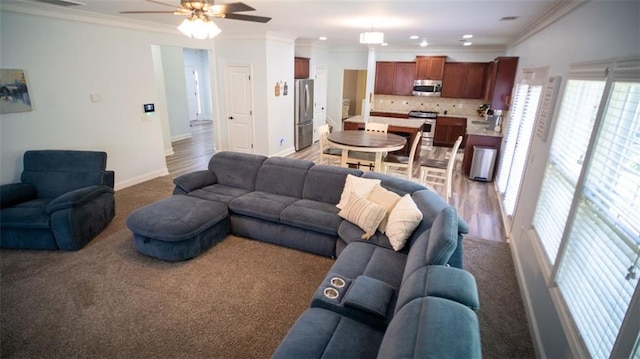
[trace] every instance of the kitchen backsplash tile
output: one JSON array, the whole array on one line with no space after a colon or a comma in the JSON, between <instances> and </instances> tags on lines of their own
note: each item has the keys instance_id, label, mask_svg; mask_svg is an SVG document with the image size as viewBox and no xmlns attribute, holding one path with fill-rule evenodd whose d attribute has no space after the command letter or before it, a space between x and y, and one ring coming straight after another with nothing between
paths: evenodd
<instances>
[{"instance_id":1,"label":"kitchen backsplash tile","mask_svg":"<svg viewBox=\"0 0 640 359\"><path fill-rule=\"evenodd\" d=\"M481 100L460 99L436 97L418 96L374 95L372 106L372 110L379 111L391 111L408 112L413 110L436 111L442 116L446 110L448 115L473 116L478 116L477 109L485 102Z\"/></svg>"}]
</instances>

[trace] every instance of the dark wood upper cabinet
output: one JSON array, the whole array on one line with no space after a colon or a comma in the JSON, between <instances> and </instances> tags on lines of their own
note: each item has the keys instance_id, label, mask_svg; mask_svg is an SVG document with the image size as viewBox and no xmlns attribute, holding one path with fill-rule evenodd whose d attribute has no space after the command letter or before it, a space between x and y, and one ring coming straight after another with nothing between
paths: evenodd
<instances>
[{"instance_id":1,"label":"dark wood upper cabinet","mask_svg":"<svg viewBox=\"0 0 640 359\"><path fill-rule=\"evenodd\" d=\"M509 110L510 99L515 80L518 62L518 57L498 57L490 64L484 93L484 100L488 103L490 108L496 110Z\"/></svg>"},{"instance_id":2,"label":"dark wood upper cabinet","mask_svg":"<svg viewBox=\"0 0 640 359\"><path fill-rule=\"evenodd\" d=\"M310 66L310 59L308 58L296 57L294 59L294 78L297 79L304 79L309 78L310 72L309 68Z\"/></svg>"},{"instance_id":3,"label":"dark wood upper cabinet","mask_svg":"<svg viewBox=\"0 0 640 359\"><path fill-rule=\"evenodd\" d=\"M376 62L375 88L374 91L377 94L400 95L412 95L415 69L415 62Z\"/></svg>"},{"instance_id":4,"label":"dark wood upper cabinet","mask_svg":"<svg viewBox=\"0 0 640 359\"><path fill-rule=\"evenodd\" d=\"M446 63L444 69L442 89L442 97L456 98L477 99L483 98L488 64L484 63L451 62L453 63Z\"/></svg>"},{"instance_id":5,"label":"dark wood upper cabinet","mask_svg":"<svg viewBox=\"0 0 640 359\"><path fill-rule=\"evenodd\" d=\"M416 56L416 66L415 79L420 80L424 79L437 80L442 80L446 58L446 56Z\"/></svg>"},{"instance_id":6,"label":"dark wood upper cabinet","mask_svg":"<svg viewBox=\"0 0 640 359\"><path fill-rule=\"evenodd\" d=\"M467 68L467 74L466 78L464 98L477 99L482 99L484 95L485 82L487 77L488 63L468 63Z\"/></svg>"},{"instance_id":7,"label":"dark wood upper cabinet","mask_svg":"<svg viewBox=\"0 0 640 359\"><path fill-rule=\"evenodd\" d=\"M398 62L395 64L394 79L394 83L393 94L398 95L413 95L413 85L414 79L416 62Z\"/></svg>"}]
</instances>

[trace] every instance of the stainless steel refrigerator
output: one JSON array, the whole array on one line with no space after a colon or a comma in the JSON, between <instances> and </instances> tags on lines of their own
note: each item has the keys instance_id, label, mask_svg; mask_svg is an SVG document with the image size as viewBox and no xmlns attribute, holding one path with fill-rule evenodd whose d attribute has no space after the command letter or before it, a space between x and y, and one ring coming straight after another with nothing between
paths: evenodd
<instances>
[{"instance_id":1,"label":"stainless steel refrigerator","mask_svg":"<svg viewBox=\"0 0 640 359\"><path fill-rule=\"evenodd\" d=\"M295 80L294 93L295 110L294 113L294 140L295 150L298 151L311 145L313 141L313 123L314 101L314 79L301 79Z\"/></svg>"}]
</instances>

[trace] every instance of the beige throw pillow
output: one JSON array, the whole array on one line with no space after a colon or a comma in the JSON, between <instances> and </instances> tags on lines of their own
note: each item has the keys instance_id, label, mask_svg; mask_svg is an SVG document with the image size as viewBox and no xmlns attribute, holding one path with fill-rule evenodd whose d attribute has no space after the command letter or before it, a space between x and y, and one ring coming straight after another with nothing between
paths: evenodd
<instances>
[{"instance_id":1,"label":"beige throw pillow","mask_svg":"<svg viewBox=\"0 0 640 359\"><path fill-rule=\"evenodd\" d=\"M380 185L374 186L374 188L370 195L369 194L368 200L385 208L387 213L384 218L381 222L378 228L380 232L385 233L388 221L389 215L401 197L397 194L384 188Z\"/></svg>"},{"instance_id":2,"label":"beige throw pillow","mask_svg":"<svg viewBox=\"0 0 640 359\"><path fill-rule=\"evenodd\" d=\"M339 209L344 209L349 199L348 197L352 192L363 198L367 199L375 186L380 184L382 182L378 179L367 179L348 174L346 178L345 183L341 197L340 202L335 206Z\"/></svg>"},{"instance_id":3,"label":"beige throw pillow","mask_svg":"<svg viewBox=\"0 0 640 359\"><path fill-rule=\"evenodd\" d=\"M356 194L352 193L349 197L345 208L340 211L338 215L350 222L355 224L362 229L366 233L361 237L364 239L368 239L373 235L386 214L386 210L382 207L371 202L361 197Z\"/></svg>"},{"instance_id":4,"label":"beige throw pillow","mask_svg":"<svg viewBox=\"0 0 640 359\"><path fill-rule=\"evenodd\" d=\"M386 229L386 234L394 250L399 251L404 247L408 238L419 224L423 217L422 213L414 202L409 194L406 194L398 201L396 205L390 213L388 223Z\"/></svg>"}]
</instances>

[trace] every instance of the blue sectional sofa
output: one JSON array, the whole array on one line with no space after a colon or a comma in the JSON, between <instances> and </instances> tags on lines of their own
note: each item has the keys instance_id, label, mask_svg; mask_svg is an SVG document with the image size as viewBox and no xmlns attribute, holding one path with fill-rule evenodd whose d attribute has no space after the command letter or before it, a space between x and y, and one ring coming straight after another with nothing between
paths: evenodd
<instances>
[{"instance_id":1,"label":"blue sectional sofa","mask_svg":"<svg viewBox=\"0 0 640 359\"><path fill-rule=\"evenodd\" d=\"M162 259L181 260L195 256L225 236L225 232L334 258L336 261L311 300L309 309L301 315L273 355L277 358L338 357L382 358L405 357L472 358L481 357L479 333L476 311L479 306L475 281L472 275L462 269L462 240L468 226L441 197L417 183L377 173L316 164L303 160L219 151L212 157L207 170L193 172L176 178L173 196L132 213L127 221L137 247L142 252ZM395 250L386 234L377 231L365 241L363 229L339 216L338 204L348 175L379 180L382 187L401 196L409 194L423 217L401 250ZM165 220L173 223L159 231L157 225ZM209 201L216 206L205 206Z\"/></svg>"}]
</instances>

